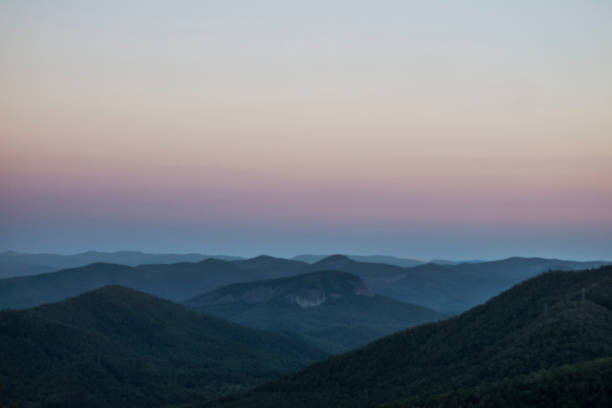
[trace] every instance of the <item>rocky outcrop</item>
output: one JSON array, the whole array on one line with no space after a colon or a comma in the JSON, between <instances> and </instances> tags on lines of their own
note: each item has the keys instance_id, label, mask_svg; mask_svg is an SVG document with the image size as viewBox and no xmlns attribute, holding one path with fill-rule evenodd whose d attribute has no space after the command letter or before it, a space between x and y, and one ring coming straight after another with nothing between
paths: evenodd
<instances>
[{"instance_id":1,"label":"rocky outcrop","mask_svg":"<svg viewBox=\"0 0 612 408\"><path fill-rule=\"evenodd\" d=\"M335 301L354 296L374 296L373 292L364 281L357 277L346 273L334 271L322 271L314 274L304 275L295 278L264 281L245 285L241 284L234 285L218 291L214 291L194 299L191 303L197 305L220 305L236 303L252 304L274 303L295 306L302 308L310 308L319 306L327 302ZM343 262L345 257L338 257L338 262Z\"/></svg>"},{"instance_id":2,"label":"rocky outcrop","mask_svg":"<svg viewBox=\"0 0 612 408\"><path fill-rule=\"evenodd\" d=\"M327 298L326 293L322 291L318 290L310 289L300 289L295 293L289 294L285 296L285 300L290 304L294 304L299 306L303 308L307 308L319 306L326 302Z\"/></svg>"}]
</instances>

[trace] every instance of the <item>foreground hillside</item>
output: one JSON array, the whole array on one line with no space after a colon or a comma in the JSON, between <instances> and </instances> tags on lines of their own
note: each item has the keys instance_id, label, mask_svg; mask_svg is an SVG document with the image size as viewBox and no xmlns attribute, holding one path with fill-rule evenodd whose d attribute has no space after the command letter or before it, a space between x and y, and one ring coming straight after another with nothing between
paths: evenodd
<instances>
[{"instance_id":1,"label":"foreground hillside","mask_svg":"<svg viewBox=\"0 0 612 408\"><path fill-rule=\"evenodd\" d=\"M329 352L336 353L359 347L373 340L414 325L432 321L440 320L446 316L430 309L397 301L380 295L375 295L363 280L349 273L334 271L319 271L292 277L236 284L223 287L185 302L186 305L196 310L219 316L244 325L257 328L294 334L304 338Z\"/></svg>"},{"instance_id":2,"label":"foreground hillside","mask_svg":"<svg viewBox=\"0 0 612 408\"><path fill-rule=\"evenodd\" d=\"M306 344L281 336L239 326L229 322L195 313L180 305L118 286L110 286L61 302L27 310L0 312L0 404L11 402L20 407L52 406L125 407L171 406L194 401L205 401L232 391L237 391L301 368L311 362L325 357L324 353Z\"/></svg>"},{"instance_id":3,"label":"foreground hillside","mask_svg":"<svg viewBox=\"0 0 612 408\"><path fill-rule=\"evenodd\" d=\"M544 370L540 370L530 374L487 384L477 387L462 389L413 402L385 405L384 408L449 408L464 407L483 408L487 407L506 408L541 407L574 407L609 408L612 404L612 358L608 357Z\"/></svg>"},{"instance_id":4,"label":"foreground hillside","mask_svg":"<svg viewBox=\"0 0 612 408\"><path fill-rule=\"evenodd\" d=\"M224 407L362 407L401 401L405 406L455 390L491 386L500 381L517 381L513 387L518 387L522 377L541 370L550 370L612 356L612 266L601 269L577 272L549 272L518 285L486 303L450 320L416 327L385 338L360 349L311 366L296 374L235 396L229 397L214 405ZM561 371L558 378L566 382L573 377ZM587 402L589 396L585 394L578 397Z\"/></svg>"}]
</instances>

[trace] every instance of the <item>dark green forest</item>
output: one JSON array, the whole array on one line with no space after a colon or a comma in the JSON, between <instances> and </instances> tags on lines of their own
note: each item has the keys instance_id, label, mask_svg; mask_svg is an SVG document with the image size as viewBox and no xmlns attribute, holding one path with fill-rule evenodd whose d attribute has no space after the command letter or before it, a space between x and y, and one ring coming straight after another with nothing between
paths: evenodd
<instances>
[{"instance_id":1,"label":"dark green forest","mask_svg":"<svg viewBox=\"0 0 612 408\"><path fill-rule=\"evenodd\" d=\"M606 408L612 405L612 358L603 358L586 362L563 366L551 369L540 370L528 375L520 376L480 386L455 391L435 396L411 403L397 403L386 405L380 408L452 408L456 407L473 408L517 408L528 407L539 408L552 407L575 408L587 407L598 408Z\"/></svg>"},{"instance_id":2,"label":"dark green forest","mask_svg":"<svg viewBox=\"0 0 612 408\"><path fill-rule=\"evenodd\" d=\"M22 407L121 407L178 406L187 402L204 401L253 386L301 368L314 361L324 358L326 354L313 347L290 338L248 328L191 311L180 305L122 287L110 286L65 301L22 311L0 311L0 395L0 404L12 403Z\"/></svg>"}]
</instances>

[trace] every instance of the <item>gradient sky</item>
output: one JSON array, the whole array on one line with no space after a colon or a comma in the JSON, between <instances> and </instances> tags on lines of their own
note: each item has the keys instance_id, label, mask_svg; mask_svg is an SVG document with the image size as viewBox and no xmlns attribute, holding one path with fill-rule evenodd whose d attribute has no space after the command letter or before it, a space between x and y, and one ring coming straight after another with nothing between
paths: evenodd
<instances>
[{"instance_id":1,"label":"gradient sky","mask_svg":"<svg viewBox=\"0 0 612 408\"><path fill-rule=\"evenodd\" d=\"M0 5L0 248L31 252L136 249L151 251L289 255L300 253L378 253L422 258L491 259L514 255L612 259L612 2L607 0L541 1L48 1L1 0Z\"/></svg>"}]
</instances>

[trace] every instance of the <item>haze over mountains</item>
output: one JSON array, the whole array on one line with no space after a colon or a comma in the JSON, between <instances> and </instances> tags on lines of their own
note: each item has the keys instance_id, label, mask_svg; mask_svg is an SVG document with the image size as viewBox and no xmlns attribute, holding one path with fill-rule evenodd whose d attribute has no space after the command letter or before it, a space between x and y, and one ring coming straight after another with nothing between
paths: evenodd
<instances>
[{"instance_id":1,"label":"haze over mountains","mask_svg":"<svg viewBox=\"0 0 612 408\"><path fill-rule=\"evenodd\" d=\"M549 270L576 270L594 268L610 263L601 261L581 262L554 259L513 257L497 261L470 263L452 265L425 264L406 269L400 274L390 279L372 278L370 283L374 290L382 294L399 299L411 299L415 303L449 313L458 313L477 305L487 300L491 297L511 287L515 284Z\"/></svg>"},{"instance_id":2,"label":"haze over mountains","mask_svg":"<svg viewBox=\"0 0 612 408\"><path fill-rule=\"evenodd\" d=\"M48 253L21 253L13 251L0 252L0 278L23 276L50 272L62 269L79 267L94 263L109 263L133 266L145 264L165 264L185 262L197 262L210 258L224 260L240 260L245 258L237 256L219 255L206 255L198 253L182 254L155 254L138 251L122 251L110 252L90 251L69 255L64 255ZM419 260L380 255L346 255L351 259L362 262L384 263L404 267L414 266L425 263ZM331 255L298 255L291 259L307 263L314 263ZM441 260L431 261L442 264L455 264L460 262Z\"/></svg>"},{"instance_id":3,"label":"haze over mountains","mask_svg":"<svg viewBox=\"0 0 612 408\"><path fill-rule=\"evenodd\" d=\"M311 264L293 260L263 256L243 260L227 261L209 258L199 262L183 262L175 264L155 264L134 266L100 263L48 273L21 277L0 279L0 308L26 308L49 302L57 301L108 285L118 284L175 301L186 300L228 284L286 277L314 271L333 270L351 273L363 279L374 292L404 302L422 306L444 313L458 313L478 304L523 280L551 269L583 269L599 266L605 262L579 262L537 258L510 258L498 261L452 265L425 264L407 268L385 264L355 261L343 255L334 255Z\"/></svg>"},{"instance_id":4,"label":"haze over mountains","mask_svg":"<svg viewBox=\"0 0 612 408\"><path fill-rule=\"evenodd\" d=\"M208 255L197 253L180 254L166 253L157 254L138 251L120 251L112 252L90 251L68 255L48 253L21 253L13 251L5 251L0 254L0 278L23 276L50 272L62 269L79 267L94 263L109 263L133 266L148 264L167 264L185 262L198 262L210 258L222 260L242 260L247 258L238 256L220 255ZM381 255L345 255L350 259L361 262L381 263L403 267L409 267L427 263L421 260ZM290 259L312 264L332 255L299 255ZM457 264L463 262L437 259L430 261L432 263L445 264ZM469 262L482 262L480 261L465 261Z\"/></svg>"}]
</instances>

